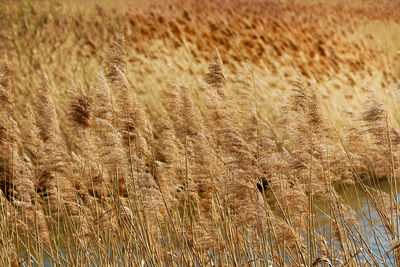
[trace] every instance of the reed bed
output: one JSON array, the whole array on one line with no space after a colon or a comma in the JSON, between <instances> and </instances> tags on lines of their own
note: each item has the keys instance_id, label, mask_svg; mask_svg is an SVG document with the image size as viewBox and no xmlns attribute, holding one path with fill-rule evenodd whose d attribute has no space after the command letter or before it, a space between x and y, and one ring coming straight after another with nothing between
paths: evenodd
<instances>
[{"instance_id":1,"label":"reed bed","mask_svg":"<svg viewBox=\"0 0 400 267\"><path fill-rule=\"evenodd\" d=\"M22 62L12 65L7 50L3 56L0 77L0 263L5 266L145 266L361 266L368 265L400 266L397 177L399 177L400 135L394 115L380 97L382 93L369 86L362 87L368 99L358 110L342 112L345 117L339 127L326 112L323 92L314 81L323 84L323 64L368 72L369 52L365 52L365 64L353 65L345 61L337 65L334 60L324 56L326 50L318 42L316 48L294 48L295 42L275 47L275 53L284 53L279 49L318 53L326 59L319 67L310 62L291 67L288 86L269 109L264 109L266 101L259 101L260 93L257 79L261 63L254 63L252 44L243 53L244 64L230 61L241 56L236 47L229 49L221 40L223 49L209 52L198 64L208 61L208 71L204 69L201 86L193 88L180 67L168 66L168 79L162 82L157 105L140 97L140 83L132 82L130 57L126 37L127 27L117 30L109 27L114 40L99 64L88 63L89 69L67 68L74 74L65 93L58 87L61 77L54 69L41 68L34 55L41 52L32 43L32 56L29 69L41 79L36 84L29 79L30 93L22 94L23 74L12 70ZM162 37L178 46L190 37L192 15L189 8L183 16L187 21L176 27L170 22L168 31L175 36ZM366 203L351 207L342 192L348 187L355 187L357 192L365 196ZM36 7L28 5L19 11L21 16L31 16ZM275 14L290 13L293 8L283 2ZM386 74L382 87L394 84L395 74ZM24 57L16 41L9 54ZM67 41L68 33L59 32L60 47ZM38 35L38 39L45 43L55 36ZM207 53L200 47L196 47L196 58ZM237 4L238 11L245 12L250 6ZM232 37L222 24L215 28ZM388 67L383 60L370 68ZM143 36L152 40L156 37L141 30ZM284 23L276 21L271 27L286 27ZM319 33L318 29L304 28L306 32ZM74 79L88 76L94 65L91 79ZM388 186L386 191L379 187L383 180ZM219 33L212 33L206 39L218 38ZM184 38L177 38L186 24ZM290 38L307 36L293 32ZM133 53L138 57L141 43ZM273 116L264 116L269 110L273 110ZM164 25L160 18L151 21ZM157 38L164 31L154 31ZM223 61L225 52L228 63Z\"/></svg>"}]
</instances>

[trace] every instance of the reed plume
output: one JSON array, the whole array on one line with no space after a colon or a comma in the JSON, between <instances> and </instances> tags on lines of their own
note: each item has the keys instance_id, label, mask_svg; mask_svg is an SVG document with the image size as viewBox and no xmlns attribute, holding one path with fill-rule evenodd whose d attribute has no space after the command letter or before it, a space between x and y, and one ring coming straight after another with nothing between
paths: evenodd
<instances>
[{"instance_id":1,"label":"reed plume","mask_svg":"<svg viewBox=\"0 0 400 267\"><path fill-rule=\"evenodd\" d=\"M216 48L214 53L213 54L211 62L209 65L209 71L206 75L205 81L224 101L227 97L225 87L226 80L227 80L224 72L223 63L221 57L217 48Z\"/></svg>"},{"instance_id":2,"label":"reed plume","mask_svg":"<svg viewBox=\"0 0 400 267\"><path fill-rule=\"evenodd\" d=\"M46 74L43 74L41 84L37 92L35 104L36 123L39 130L39 134L43 142L43 150L41 154L43 161L41 168L41 173L39 183L39 187L50 188L54 189L53 193L56 194L57 182L62 186L66 186L67 190L62 190L62 194L67 192L72 193L71 175L69 172L69 158L64 141L60 135L59 124L54 104L50 96L49 87L50 89L49 81ZM57 200L57 196L53 195L52 197L55 202ZM56 209L57 205L58 204L54 203L53 207Z\"/></svg>"},{"instance_id":3,"label":"reed plume","mask_svg":"<svg viewBox=\"0 0 400 267\"><path fill-rule=\"evenodd\" d=\"M121 81L121 76L120 72L124 75L126 75L127 67L127 55L125 47L125 38L122 29L119 34L117 34L116 38L113 43L111 49L108 54L105 63L105 75L108 81L112 84L117 83L117 84Z\"/></svg>"},{"instance_id":4,"label":"reed plume","mask_svg":"<svg viewBox=\"0 0 400 267\"><path fill-rule=\"evenodd\" d=\"M168 89L164 90L164 105L168 113L169 119L173 124L176 136L171 140L180 147L180 155L181 159L176 162L184 164L177 167L184 172L180 178L183 187L182 193L177 195L179 200L184 203L189 196L189 205L195 208L189 210L195 220L193 228L191 228L191 235L192 241L199 245L212 244L212 239L202 238L208 236L213 236L211 221L215 216L213 210L213 204L215 200L215 194L220 190L219 186L224 172L224 167L215 154L215 149L211 135L206 127L202 116L199 109L195 104L190 90L185 84L178 82L176 78L172 75Z\"/></svg>"},{"instance_id":5,"label":"reed plume","mask_svg":"<svg viewBox=\"0 0 400 267\"><path fill-rule=\"evenodd\" d=\"M102 70L98 74L97 83L94 90L93 101L93 125L92 127L94 135L94 144L97 148L96 157L96 161L100 163L105 168L103 172L103 178L106 184L110 184L118 168L118 179L117 184L114 185L118 191L129 183L128 174L128 162L126 159L123 147L121 135L114 126L114 115L113 117L114 107L110 88Z\"/></svg>"},{"instance_id":6,"label":"reed plume","mask_svg":"<svg viewBox=\"0 0 400 267\"><path fill-rule=\"evenodd\" d=\"M1 113L2 120L0 129L3 129L2 138L0 138L0 168L4 176L0 181L5 194L18 209L20 218L17 224L20 228L26 225L27 230L32 233L36 233L36 229L39 229L39 237L42 242L49 244L49 233L42 208L36 201L37 197L34 183L35 177L30 164L23 159L23 155L21 151L22 143L20 130L15 120L14 113L13 103L12 99L13 89L11 78L11 73L8 66L8 62L6 57L1 77L0 98L0 105L5 108Z\"/></svg>"},{"instance_id":7,"label":"reed plume","mask_svg":"<svg viewBox=\"0 0 400 267\"><path fill-rule=\"evenodd\" d=\"M218 164L215 164L213 158L215 159L213 141L207 128L204 127L204 122L199 110L194 102L189 88L184 84L171 81L168 90L164 91L164 104L170 118L173 123L179 142L184 150L184 162L186 162L186 179L185 184L193 194L194 199L198 199L202 201L210 201L217 182L221 177L215 169L218 168ZM208 204L202 203L209 207L206 209L210 211L210 202Z\"/></svg>"},{"instance_id":8,"label":"reed plume","mask_svg":"<svg viewBox=\"0 0 400 267\"><path fill-rule=\"evenodd\" d=\"M173 204L177 205L183 201L183 190L185 183L185 169L184 150L184 146L176 136L174 128L170 119L166 113L163 113L163 117L157 127L159 134L158 142L159 159L156 163L156 177L159 182L161 189L161 191L166 198L169 205Z\"/></svg>"},{"instance_id":9,"label":"reed plume","mask_svg":"<svg viewBox=\"0 0 400 267\"><path fill-rule=\"evenodd\" d=\"M225 76L222 71L223 70L222 61L217 50L214 55L210 68L210 72L207 76L207 92L208 100L207 107L209 108L215 134L217 139L216 143L222 154L219 155L228 170L226 179L221 186L226 193L226 201L241 223L245 222L251 225L262 225L263 216L261 195L257 193L256 184L260 180L261 175L256 167L256 161L248 146L232 123L231 118L231 113L226 99L225 80Z\"/></svg>"},{"instance_id":10,"label":"reed plume","mask_svg":"<svg viewBox=\"0 0 400 267\"><path fill-rule=\"evenodd\" d=\"M134 166L140 169L137 171L143 171L152 159L152 154L150 146L152 145L153 135L151 125L143 108L139 102L128 82L126 74L127 68L127 54L125 50L125 39L122 31L115 40L106 60L106 76L116 100L116 115L118 119L116 124L120 133L122 134L128 157Z\"/></svg>"},{"instance_id":11,"label":"reed plume","mask_svg":"<svg viewBox=\"0 0 400 267\"><path fill-rule=\"evenodd\" d=\"M78 127L84 129L88 129L91 127L93 99L92 88L89 88L89 92L85 92L81 84L70 96L68 115L70 120Z\"/></svg>"},{"instance_id":12,"label":"reed plume","mask_svg":"<svg viewBox=\"0 0 400 267\"><path fill-rule=\"evenodd\" d=\"M84 188L96 195L104 196L108 195L107 188L107 184L105 184L102 178L101 171L97 165L96 156L96 148L94 138L95 135L92 130L93 120L93 88L89 86L88 90L84 90L81 84L76 90L71 93L68 110L68 116L73 125L76 132L76 140L77 145L80 150L82 158L79 163L78 170L79 174L84 177Z\"/></svg>"},{"instance_id":13,"label":"reed plume","mask_svg":"<svg viewBox=\"0 0 400 267\"><path fill-rule=\"evenodd\" d=\"M153 135L151 125L143 108L131 91L130 92L128 82L124 74L117 69L116 71L118 80L113 84L113 88L117 95L116 99L117 113L118 118L117 125L119 131L123 137L123 141L126 152L126 154L137 172L145 172L153 158L151 146L153 141Z\"/></svg>"},{"instance_id":14,"label":"reed plume","mask_svg":"<svg viewBox=\"0 0 400 267\"><path fill-rule=\"evenodd\" d=\"M28 157L36 173L34 183L36 187L39 185L39 179L38 167L41 163L39 162L43 159L41 158L44 148L44 144L40 136L40 130L36 124L35 113L33 109L32 105L29 101L26 106L26 109L24 113L23 123L26 127L22 128L21 135L24 146L23 151Z\"/></svg>"},{"instance_id":15,"label":"reed plume","mask_svg":"<svg viewBox=\"0 0 400 267\"><path fill-rule=\"evenodd\" d=\"M121 32L114 43L112 48L108 55L106 62L106 77L110 87L110 93L115 95L116 108L115 113L116 117L115 124L117 130L122 139L122 146L129 161L129 167L133 182L128 185L131 190L138 198L142 205L143 210L148 217L157 220L161 220L165 214L164 206L161 200L162 199L155 180L148 172L153 171L148 168L154 160L151 146L153 141L153 135L151 125L142 106L131 91L126 75L127 62L123 33Z\"/></svg>"},{"instance_id":16,"label":"reed plume","mask_svg":"<svg viewBox=\"0 0 400 267\"><path fill-rule=\"evenodd\" d=\"M376 96L373 91L368 89L369 91L368 101L364 105L364 110L357 114L352 114L353 124L349 129L345 139L345 146L348 151L349 156L353 163L354 168L361 177L378 178L387 177L391 178L396 176L398 168L400 136L399 132L389 123L387 113L381 101Z\"/></svg>"},{"instance_id":17,"label":"reed plume","mask_svg":"<svg viewBox=\"0 0 400 267\"><path fill-rule=\"evenodd\" d=\"M14 161L18 161L18 143L20 143L19 137L20 135L18 126L14 118L13 109L12 95L11 72L9 68L7 55L5 55L4 64L2 66L0 80L0 101L2 108L0 111L0 116L1 120L0 125L0 144L1 146L0 169L3 174L1 181L3 190L4 190L6 195L11 194L13 181L17 177L16 172L20 166Z\"/></svg>"},{"instance_id":18,"label":"reed plume","mask_svg":"<svg viewBox=\"0 0 400 267\"><path fill-rule=\"evenodd\" d=\"M372 138L373 143L378 149L375 160L375 171L378 176L394 177L398 170L399 147L400 141L400 134L389 122L387 113L381 101L377 98L372 90L370 90L368 101L365 105L365 110L360 113L359 118L364 124L361 134L369 134ZM393 173L388 173L384 170L389 170Z\"/></svg>"},{"instance_id":19,"label":"reed plume","mask_svg":"<svg viewBox=\"0 0 400 267\"><path fill-rule=\"evenodd\" d=\"M6 53L4 53L4 62L2 66L0 80L1 89L0 92L0 101L7 112L11 114L13 113L13 104L12 85L12 81L11 70L8 63L8 57Z\"/></svg>"},{"instance_id":20,"label":"reed plume","mask_svg":"<svg viewBox=\"0 0 400 267\"><path fill-rule=\"evenodd\" d=\"M245 141L249 146L253 154L257 155L258 138L259 130L259 124L260 124L257 112L257 104L256 97L255 86L252 74L248 63L244 63L241 70L238 75L238 81L235 87L236 95L238 99L237 103L238 107L237 109L240 117L238 124L240 125L239 129L242 136Z\"/></svg>"},{"instance_id":21,"label":"reed plume","mask_svg":"<svg viewBox=\"0 0 400 267\"><path fill-rule=\"evenodd\" d=\"M183 110L181 112L184 123L184 129L186 136L185 140L186 144L188 168L188 174L193 180L197 188L197 193L202 203L201 204L203 211L207 213L211 211L211 200L217 185L222 177L218 175L219 171L216 168L214 152L207 137L208 133L204 127L203 120L198 109L193 102L189 89L185 84L178 85L181 92L182 106Z\"/></svg>"},{"instance_id":22,"label":"reed plume","mask_svg":"<svg viewBox=\"0 0 400 267\"><path fill-rule=\"evenodd\" d=\"M36 124L39 130L39 134L43 142L43 150L38 153L41 159L38 166L39 172L38 186L39 190L47 194L50 210L53 216L59 217L66 212L68 212L72 221L78 225L80 230L78 234L81 238L88 236L90 231L89 226L90 216L85 217L81 216L85 209L80 204L76 189L81 187L80 182L72 171L72 166L71 159L67 151L66 144L60 134L60 129L55 107L50 94L50 85L47 75L44 73L42 77L42 81L37 93L35 104ZM88 240L84 239L78 239L83 242Z\"/></svg>"}]
</instances>

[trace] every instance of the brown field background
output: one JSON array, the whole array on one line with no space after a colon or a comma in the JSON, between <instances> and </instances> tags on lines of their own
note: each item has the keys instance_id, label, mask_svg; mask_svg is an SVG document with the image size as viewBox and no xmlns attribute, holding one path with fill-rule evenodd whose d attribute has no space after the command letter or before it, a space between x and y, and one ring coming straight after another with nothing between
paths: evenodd
<instances>
[{"instance_id":1,"label":"brown field background","mask_svg":"<svg viewBox=\"0 0 400 267\"><path fill-rule=\"evenodd\" d=\"M1 38L0 47L7 50L13 71L19 74L14 77L17 90L18 109L22 107L25 100L37 86L41 71L48 73L51 83L55 85L52 93L60 113L64 98L72 82L82 81L86 87L93 81L96 73L117 32L122 28L125 34L128 59L128 79L154 120L159 114L159 103L160 91L165 88L171 71L178 73L194 92L197 101L201 101L200 96L201 84L213 51L217 47L224 63L228 84L233 83L241 62L248 61L256 83L257 101L261 115L273 124L279 114L276 102L289 91L297 68L309 84L317 88L323 103L323 109L334 127L340 128L348 120L341 110L358 111L365 100L365 86L375 91L391 113L393 122L397 124L396 92L399 69L400 30L398 1L353 1L349 3L342 1L252 1L85 1L81 3L66 1L61 4L54 4L39 1L32 5L27 3L18 5L13 2L1 4Z\"/></svg>"}]
</instances>

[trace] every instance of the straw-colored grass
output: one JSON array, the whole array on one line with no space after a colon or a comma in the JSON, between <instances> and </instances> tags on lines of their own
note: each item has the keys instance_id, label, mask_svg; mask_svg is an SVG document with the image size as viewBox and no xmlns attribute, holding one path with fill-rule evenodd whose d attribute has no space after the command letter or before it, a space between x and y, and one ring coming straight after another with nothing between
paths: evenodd
<instances>
[{"instance_id":1,"label":"straw-colored grass","mask_svg":"<svg viewBox=\"0 0 400 267\"><path fill-rule=\"evenodd\" d=\"M312 1L306 2L254 0L250 1L222 1L150 3L139 1L121 8L109 1L87 1L87 8L79 3L33 2L25 1L0 3L0 48L4 49L0 79L0 264L6 266L43 266L47 263L59 266L318 266L400 265L399 253L398 188L400 147L399 116L395 100L398 75L395 50L400 23L396 3L388 2L383 7L356 1L351 4L340 1ZM352 207L345 196L348 187L352 187L368 202ZM389 186L384 191L380 186L382 181Z\"/></svg>"}]
</instances>

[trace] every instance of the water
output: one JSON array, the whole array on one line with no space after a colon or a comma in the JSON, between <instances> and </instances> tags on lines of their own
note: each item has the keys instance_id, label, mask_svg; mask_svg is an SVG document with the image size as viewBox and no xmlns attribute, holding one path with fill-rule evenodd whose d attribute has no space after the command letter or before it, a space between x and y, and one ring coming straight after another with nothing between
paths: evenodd
<instances>
[{"instance_id":1,"label":"water","mask_svg":"<svg viewBox=\"0 0 400 267\"><path fill-rule=\"evenodd\" d=\"M393 236L384 225L381 217L365 191L360 185L353 185L340 188L337 190L344 204L349 205L355 212L359 227L351 226L346 226L348 232L354 233L354 238L351 239L357 253L354 257L358 257L360 263L369 266L394 266L395 261L393 251ZM339 243L336 239L331 239L331 229L328 217L330 204L321 202L316 205L318 217L318 226L315 230L322 235L328 240L328 247L336 247L339 251L341 248ZM386 179L378 182L380 183L369 184L367 188L373 188L378 189L390 195L390 186ZM385 214L389 220L393 217L395 228L399 226L399 220L395 212ZM382 201L378 195L377 200L379 202ZM398 235L396 240L399 240ZM397 197L400 197L398 193Z\"/></svg>"},{"instance_id":2,"label":"water","mask_svg":"<svg viewBox=\"0 0 400 267\"><path fill-rule=\"evenodd\" d=\"M343 186L337 189L343 203L350 206L355 212L358 224L358 227L350 226L346 226L347 230L355 233L352 242L357 253L353 256L358 258L360 264L365 264L365 266L394 266L395 261L393 252L392 237L382 222L381 217L363 188L359 185L352 185L350 186ZM330 220L328 219L330 212L330 203L323 202L317 200L315 209L317 214L317 218L315 231L327 239L327 246L330 248L334 247L340 250L342 249L338 240L330 237L333 235L331 229ZM387 181L383 180L378 183L368 185L369 187L377 189L390 194L390 187ZM218 253L214 251L210 251L210 259L213 258L216 263L220 260ZM44 266L55 266L49 257L43 263ZM337 257L341 262L345 261L339 257L334 255L331 258ZM388 218L391 218L391 214L386 214ZM255 267L261 265L254 262ZM21 253L22 258L27 254ZM333 266L340 266L339 262ZM65 251L63 252L62 258L65 256ZM396 223L400 222L396 217ZM33 263L38 260L32 259ZM151 266L145 263L145 266ZM121 258L121 263L124 261ZM364 249L367 247L371 249Z\"/></svg>"}]
</instances>

